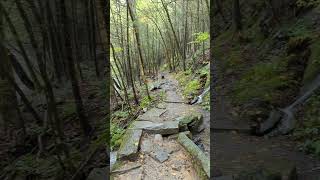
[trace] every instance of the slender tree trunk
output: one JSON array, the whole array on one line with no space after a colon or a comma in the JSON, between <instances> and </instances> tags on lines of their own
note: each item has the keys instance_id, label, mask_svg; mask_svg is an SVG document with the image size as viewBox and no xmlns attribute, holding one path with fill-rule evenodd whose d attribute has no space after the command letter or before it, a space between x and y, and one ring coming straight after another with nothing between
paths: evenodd
<instances>
[{"instance_id":1,"label":"slender tree trunk","mask_svg":"<svg viewBox=\"0 0 320 180\"><path fill-rule=\"evenodd\" d=\"M136 38L138 51L139 51L140 60L140 64L141 76L142 77L146 92L148 99L151 100L151 97L149 93L149 90L146 77L145 78L145 74L144 63L143 56L141 48L140 38L139 33L139 29L137 23L137 21L134 14L133 15L133 10L131 8L131 4L130 6L129 0L127 0L127 4L129 8L129 13L131 17L131 19L133 23L134 31Z\"/></svg>"},{"instance_id":2,"label":"slender tree trunk","mask_svg":"<svg viewBox=\"0 0 320 180\"><path fill-rule=\"evenodd\" d=\"M235 28L235 32L236 31L238 32L242 30L242 25L241 21L242 19L241 15L240 6L239 0L233 0L233 19Z\"/></svg>"},{"instance_id":3,"label":"slender tree trunk","mask_svg":"<svg viewBox=\"0 0 320 180\"><path fill-rule=\"evenodd\" d=\"M134 97L134 99L137 106L139 103L139 102L136 91L134 82L133 78L133 74L132 69L133 68L131 64L130 51L130 44L129 27L129 7L127 6L126 16L127 26L126 37L127 35L127 58L129 73L130 82L131 84Z\"/></svg>"},{"instance_id":4,"label":"slender tree trunk","mask_svg":"<svg viewBox=\"0 0 320 180\"><path fill-rule=\"evenodd\" d=\"M64 18L63 29L65 36L65 49L66 47L68 53L67 56L67 66L72 87L73 94L76 106L76 109L80 124L81 127L83 131L86 136L89 136L92 129L87 119L86 118L85 111L83 107L82 99L80 94L80 90L78 80L76 76L75 65L72 54L73 51L72 46L72 40L71 35L72 37L71 29L69 25L70 23L68 19L66 8L66 2L65 0L61 0L61 11L62 15Z\"/></svg>"}]
</instances>

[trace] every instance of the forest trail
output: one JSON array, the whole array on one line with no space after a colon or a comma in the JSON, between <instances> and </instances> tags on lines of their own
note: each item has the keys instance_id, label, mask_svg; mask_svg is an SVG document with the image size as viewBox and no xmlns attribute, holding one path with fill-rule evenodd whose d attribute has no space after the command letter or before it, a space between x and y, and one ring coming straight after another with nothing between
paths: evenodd
<instances>
[{"instance_id":1,"label":"forest trail","mask_svg":"<svg viewBox=\"0 0 320 180\"><path fill-rule=\"evenodd\" d=\"M177 140L177 134L171 132L169 136L157 134L150 132L143 132L140 141L140 146L138 154L134 161L124 161L122 167L113 170L114 178L116 180L137 180L141 179L148 180L194 180L201 179L193 165L191 157L188 152ZM200 126L201 132L199 133L192 134L192 139L197 141L196 143L205 153L207 157L209 157L210 145L209 147L210 137L209 112L204 112L200 106L186 104L179 90L179 84L172 74L167 73L163 73L164 79L159 79L161 85L161 89L165 91L166 96L164 102L160 103L155 107L147 111L143 114L139 116L135 122L147 122L160 123L173 122L177 118L182 116L191 115L195 113L201 113L204 118L202 125ZM158 90L151 92L156 94Z\"/></svg>"},{"instance_id":2,"label":"forest trail","mask_svg":"<svg viewBox=\"0 0 320 180\"><path fill-rule=\"evenodd\" d=\"M232 111L231 98L228 92L229 87L223 86L217 96L217 107L215 111L213 128L211 131L211 136L214 140L213 147L214 155L212 159L214 160L213 167L214 177L229 176L237 175L242 172L249 171L256 169L266 169L272 172L278 172L284 174L288 174L296 166L299 175L297 179L319 180L320 174L319 165L320 167L320 162L315 156L308 155L303 152L298 151L297 146L290 136L284 136L268 138L251 135L249 122L239 120L233 116ZM224 79L222 82L229 82Z\"/></svg>"}]
</instances>

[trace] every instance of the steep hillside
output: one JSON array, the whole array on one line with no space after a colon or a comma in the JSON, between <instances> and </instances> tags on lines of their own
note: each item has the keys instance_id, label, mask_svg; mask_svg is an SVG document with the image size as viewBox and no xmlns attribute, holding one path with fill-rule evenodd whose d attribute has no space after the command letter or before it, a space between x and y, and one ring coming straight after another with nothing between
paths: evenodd
<instances>
[{"instance_id":1,"label":"steep hillside","mask_svg":"<svg viewBox=\"0 0 320 180\"><path fill-rule=\"evenodd\" d=\"M232 15L233 9L231 0L221 1L220 8L217 5L214 20L215 33L214 56L221 72L220 81L218 91L224 89L231 98L232 116L243 121L248 121L252 124L259 124L267 119L271 110L286 107L295 101L298 97L306 92L320 72L320 38L319 34L320 24L320 7L318 1L299 0L295 1L262 1L256 0L240 1L240 6L242 21L242 30L236 33L232 24L233 20ZM300 105L295 116L298 120L293 134L296 139L302 142L302 149L320 155L319 126L319 112L318 108L320 93L315 93L304 105Z\"/></svg>"}]
</instances>

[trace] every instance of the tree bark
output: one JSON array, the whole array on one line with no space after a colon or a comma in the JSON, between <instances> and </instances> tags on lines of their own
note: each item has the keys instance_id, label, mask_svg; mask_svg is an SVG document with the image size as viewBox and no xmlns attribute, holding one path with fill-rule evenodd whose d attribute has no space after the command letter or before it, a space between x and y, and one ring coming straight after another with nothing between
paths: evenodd
<instances>
[{"instance_id":1,"label":"tree bark","mask_svg":"<svg viewBox=\"0 0 320 180\"><path fill-rule=\"evenodd\" d=\"M75 65L74 60L72 54L73 51L72 46L72 38L71 28L70 28L66 8L66 2L65 0L61 0L61 9L62 17L64 17L63 30L65 37L65 47L68 53L67 54L67 66L71 83L72 87L73 94L75 102L77 114L79 119L80 125L82 129L85 136L89 136L91 132L92 129L89 123L86 118L85 111L83 107L82 99L80 94L80 90L78 80L76 76Z\"/></svg>"}]
</instances>

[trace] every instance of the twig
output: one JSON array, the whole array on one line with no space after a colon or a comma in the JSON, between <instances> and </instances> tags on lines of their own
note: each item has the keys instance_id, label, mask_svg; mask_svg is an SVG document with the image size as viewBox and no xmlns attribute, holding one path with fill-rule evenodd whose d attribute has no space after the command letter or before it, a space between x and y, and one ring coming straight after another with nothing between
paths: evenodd
<instances>
[{"instance_id":1,"label":"twig","mask_svg":"<svg viewBox=\"0 0 320 180\"><path fill-rule=\"evenodd\" d=\"M141 167L141 165L135 165L135 166L127 168L128 169L115 170L110 173L119 173L120 174L125 173L131 170L136 169Z\"/></svg>"}]
</instances>

